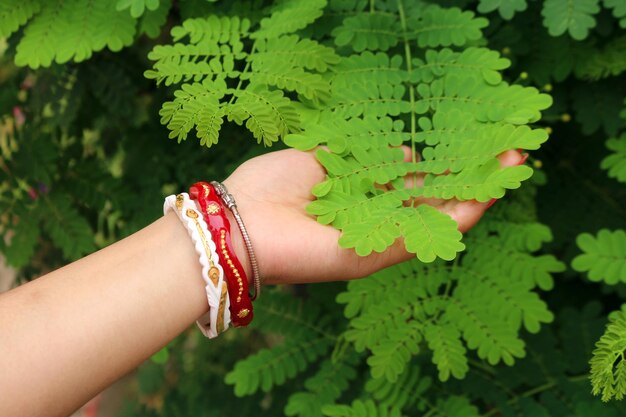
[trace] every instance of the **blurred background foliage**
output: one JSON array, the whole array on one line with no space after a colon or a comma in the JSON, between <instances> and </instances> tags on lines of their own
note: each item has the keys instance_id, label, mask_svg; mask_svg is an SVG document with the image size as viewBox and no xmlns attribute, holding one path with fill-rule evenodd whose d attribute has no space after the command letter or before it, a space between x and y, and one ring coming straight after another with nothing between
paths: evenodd
<instances>
[{"instance_id":1,"label":"blurred background foliage","mask_svg":"<svg viewBox=\"0 0 626 417\"><path fill-rule=\"evenodd\" d=\"M602 229L618 230L626 226L625 158L626 154L623 111L626 94L626 4L620 0L432 0L434 4L471 10L490 19L484 31L488 46L514 63L503 75L511 82L535 87L554 96L554 104L539 123L552 134L548 143L528 159L536 171L532 181L491 208L484 223L468 236L478 247L496 230L498 220L540 222L552 230L541 252L559 260L563 266L551 269L554 285L539 286L555 320L536 334L520 330L527 352L511 367L491 364L471 352L465 377L444 382L428 350L407 352L394 380L372 377L367 354L354 348L359 339L336 297L347 290L346 283L285 287L266 292L255 308L259 311L252 328L233 331L208 344L194 328L179 337L137 371L136 394L127 400L122 416L230 416L234 415L361 416L616 416L625 413L621 402L604 403L590 394L588 362L610 311L619 310L626 295L626 244L616 237L609 252L612 263L590 280L585 272L602 263L599 256L569 267L581 251L576 239L585 231L594 237ZM85 0L58 2L22 0L0 4L0 249L23 282L112 243L138 230L161 215L162 198L200 179L224 179L239 163L271 149L257 145L247 130L230 122L223 127L219 143L208 149L191 140L174 143L157 115L163 102L171 98L172 89L157 87L142 74L152 66L146 57L155 44L170 43L169 29L189 17L205 17L213 13L244 16L258 23L271 1L141 0L109 0L96 3L116 31L102 31L85 41L71 34L50 4L64 3L58 10L80 16ZM355 0L330 0L319 26L344 18L340 10L368 3ZM320 334L321 346L310 351L298 346L303 358L279 350L288 341L311 341L305 334ZM35 33L34 23L47 29L37 43L22 41ZM391 270L371 279L401 274L402 270ZM235 380L239 377L259 381L245 385ZM415 273L431 274L413 263ZM315 24L302 33L315 33ZM278 142L271 150L285 146Z\"/></svg>"}]
</instances>

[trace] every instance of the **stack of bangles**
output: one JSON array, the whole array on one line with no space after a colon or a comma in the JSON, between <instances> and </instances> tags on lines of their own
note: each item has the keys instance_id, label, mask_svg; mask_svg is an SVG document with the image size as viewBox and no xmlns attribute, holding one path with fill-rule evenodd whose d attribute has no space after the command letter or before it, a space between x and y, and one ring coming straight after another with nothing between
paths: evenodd
<instances>
[{"instance_id":1,"label":"stack of bangles","mask_svg":"<svg viewBox=\"0 0 626 417\"><path fill-rule=\"evenodd\" d=\"M197 323L203 334L210 338L216 337L231 325L236 327L248 325L252 321L253 315L252 301L259 295L261 280L253 249L244 224L240 216L234 199L223 184L216 182L199 182L191 186L188 193L167 196L164 205L164 215L171 210L175 211L191 237L200 261L209 307L208 312L198 319ZM247 276L232 247L229 221L226 216L226 209L231 211L241 231L252 268L254 287L254 294L249 293Z\"/></svg>"}]
</instances>

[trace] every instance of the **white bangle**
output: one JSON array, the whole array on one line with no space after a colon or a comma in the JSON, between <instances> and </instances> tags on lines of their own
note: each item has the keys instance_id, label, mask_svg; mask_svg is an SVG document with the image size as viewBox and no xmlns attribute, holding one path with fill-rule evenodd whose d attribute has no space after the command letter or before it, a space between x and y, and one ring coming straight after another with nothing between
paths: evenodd
<instances>
[{"instance_id":1,"label":"white bangle","mask_svg":"<svg viewBox=\"0 0 626 417\"><path fill-rule=\"evenodd\" d=\"M190 199L188 193L166 196L163 210L165 215L172 209L186 228L191 238L197 252L202 269L202 277L205 282L205 289L210 310L195 322L206 337L213 338L228 329L230 321L230 301L228 295L228 291L223 269L219 262L215 244L204 219L194 200Z\"/></svg>"}]
</instances>

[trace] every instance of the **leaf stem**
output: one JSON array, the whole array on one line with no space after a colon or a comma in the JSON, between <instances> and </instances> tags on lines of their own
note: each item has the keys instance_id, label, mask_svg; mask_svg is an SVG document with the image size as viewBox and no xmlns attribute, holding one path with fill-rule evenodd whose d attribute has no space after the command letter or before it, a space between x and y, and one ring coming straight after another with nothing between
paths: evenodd
<instances>
[{"instance_id":1,"label":"leaf stem","mask_svg":"<svg viewBox=\"0 0 626 417\"><path fill-rule=\"evenodd\" d=\"M404 45L406 66L407 72L410 80L412 73L412 56L407 31L408 31L405 13L402 0L397 0L398 9L401 26ZM409 95L411 111L410 119L411 127L411 160L413 164L417 164L416 155L416 144L415 140L416 130L415 95L413 85L409 83ZM413 172L413 189L417 188L417 173ZM415 203L415 199L413 199L411 204L414 208Z\"/></svg>"},{"instance_id":2,"label":"leaf stem","mask_svg":"<svg viewBox=\"0 0 626 417\"><path fill-rule=\"evenodd\" d=\"M248 59L245 66L243 70L239 75L239 80L237 85L233 91L233 93L227 105L231 105L236 96L234 93L235 92L240 90L243 82L242 76L248 72L250 65L250 60ZM249 54L248 52L248 57L256 52L256 41L254 41L251 48Z\"/></svg>"}]
</instances>

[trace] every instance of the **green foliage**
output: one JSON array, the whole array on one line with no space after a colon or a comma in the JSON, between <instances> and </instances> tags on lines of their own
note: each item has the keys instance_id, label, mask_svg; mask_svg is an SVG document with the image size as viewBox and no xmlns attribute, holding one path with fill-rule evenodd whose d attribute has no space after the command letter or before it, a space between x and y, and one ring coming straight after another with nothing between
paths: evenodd
<instances>
[{"instance_id":1,"label":"green foliage","mask_svg":"<svg viewBox=\"0 0 626 417\"><path fill-rule=\"evenodd\" d=\"M587 38L589 30L596 26L596 22L594 15L600 11L599 0L546 0L543 6L542 13L544 25L548 28L549 34L556 37L568 32L573 39L580 40Z\"/></svg>"},{"instance_id":2,"label":"green foliage","mask_svg":"<svg viewBox=\"0 0 626 417\"><path fill-rule=\"evenodd\" d=\"M24 31L24 35L18 44L15 59L16 64L33 68L50 66L53 61L60 64L70 61L80 62L89 59L95 51L99 51L106 47L112 51L118 51L132 43L135 33L135 22L128 14L116 11L113 5L113 0L96 1L90 0L74 0L72 1L52 1L43 3L40 12L34 16Z\"/></svg>"},{"instance_id":3,"label":"green foliage","mask_svg":"<svg viewBox=\"0 0 626 417\"><path fill-rule=\"evenodd\" d=\"M616 138L610 139L606 142L606 146L612 153L602 160L601 167L607 171L608 176L614 178L622 183L626 183L626 133L623 133L620 138Z\"/></svg>"},{"instance_id":4,"label":"green foliage","mask_svg":"<svg viewBox=\"0 0 626 417\"><path fill-rule=\"evenodd\" d=\"M526 10L528 6L526 0L480 0L478 7L478 11L482 13L487 13L492 11L497 10L503 19L510 20L518 12L522 12Z\"/></svg>"},{"instance_id":5,"label":"green foliage","mask_svg":"<svg viewBox=\"0 0 626 417\"><path fill-rule=\"evenodd\" d=\"M575 258L572 263L572 267L578 271L587 272L589 277L592 281L598 281L602 280L608 284L616 284L619 282L626 282L626 232L622 230L611 231L604 229L598 233L597 237L586 233L579 235L577 239L578 245L584 253Z\"/></svg>"},{"instance_id":6,"label":"green foliage","mask_svg":"<svg viewBox=\"0 0 626 417\"><path fill-rule=\"evenodd\" d=\"M119 240L158 217L163 196L184 188L198 178L223 178L239 163L263 151L253 143L313 150L329 175L311 191L316 199L306 209L320 221L342 230L341 245L362 254L381 252L400 238L416 258L359 281L290 287L267 291L255 305L255 321L249 330L239 328L207 344L195 330L182 335L140 368L136 396L124 415L152 417L221 415L497 417L576 416L616 417L625 413L621 402L602 403L591 391L606 400L624 396L624 310L612 314L604 336L605 315L623 304L626 201L623 103L626 92L624 49L626 12L622 1L490 0L469 1L327 0L197 0L7 1L0 9L0 105L0 252L25 280ZM445 204L450 199L487 201L505 196L462 241L454 220L425 203ZM533 150L526 165L501 169L496 156L509 149ZM180 143L158 139L168 135Z\"/></svg>"},{"instance_id":7,"label":"green foliage","mask_svg":"<svg viewBox=\"0 0 626 417\"><path fill-rule=\"evenodd\" d=\"M610 321L605 332L596 344L596 348L593 353L593 357L591 361L591 376L593 387L593 393L597 395L601 394L603 401L607 401L613 398L620 400L626 395L626 365L624 357L624 351L626 348L626 318L623 311L613 312L609 317Z\"/></svg>"}]
</instances>

